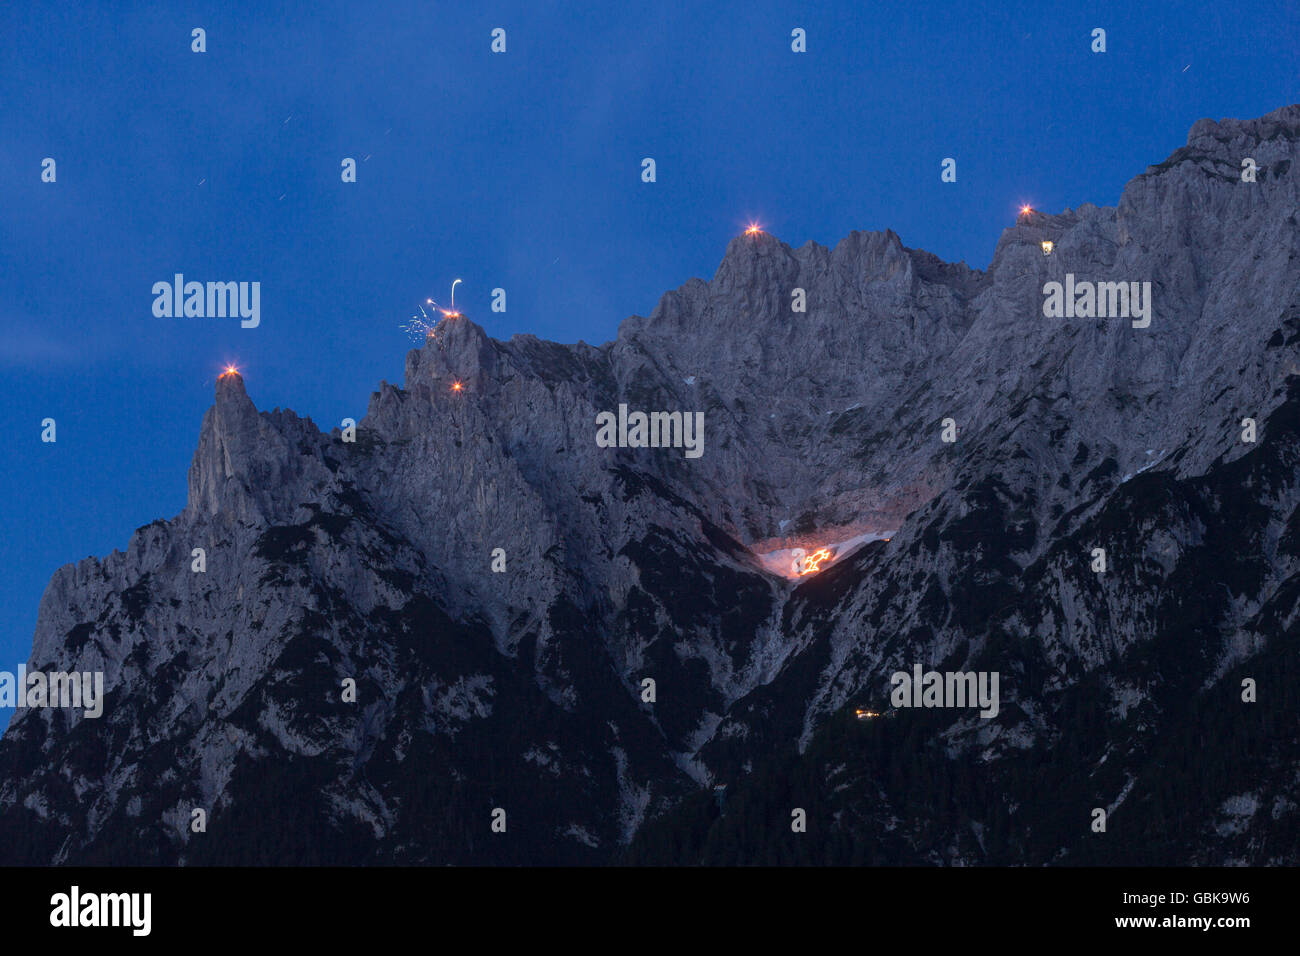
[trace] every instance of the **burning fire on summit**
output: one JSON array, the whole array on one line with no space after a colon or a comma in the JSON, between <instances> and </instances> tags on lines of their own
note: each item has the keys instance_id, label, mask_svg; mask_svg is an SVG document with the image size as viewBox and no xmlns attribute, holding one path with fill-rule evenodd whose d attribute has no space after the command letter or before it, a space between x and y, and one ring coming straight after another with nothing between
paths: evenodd
<instances>
[{"instance_id":1,"label":"burning fire on summit","mask_svg":"<svg viewBox=\"0 0 1300 956\"><path fill-rule=\"evenodd\" d=\"M461 313L455 309L454 299L455 291L455 286L464 280L457 278L453 283L451 289L451 305L450 309L443 309L439 307L439 310L445 318L453 318L460 317ZM429 299L429 303L436 306L432 299Z\"/></svg>"},{"instance_id":2,"label":"burning fire on summit","mask_svg":"<svg viewBox=\"0 0 1300 956\"><path fill-rule=\"evenodd\" d=\"M409 323L401 327L413 339L420 343L435 336L438 324L443 320L458 318L463 315L456 308L454 303L455 287L462 279L458 278L452 283L450 308L445 309L439 306L431 297L426 299L426 303L418 306L419 315L413 315ZM442 320L438 319L432 312L441 313ZM427 311L425 305L430 307Z\"/></svg>"}]
</instances>

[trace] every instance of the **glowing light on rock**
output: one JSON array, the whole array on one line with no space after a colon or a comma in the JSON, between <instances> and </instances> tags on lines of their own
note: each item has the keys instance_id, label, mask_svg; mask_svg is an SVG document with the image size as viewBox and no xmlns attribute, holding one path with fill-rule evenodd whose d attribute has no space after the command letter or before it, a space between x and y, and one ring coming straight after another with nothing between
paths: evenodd
<instances>
[{"instance_id":1,"label":"glowing light on rock","mask_svg":"<svg viewBox=\"0 0 1300 956\"><path fill-rule=\"evenodd\" d=\"M750 236L761 234L763 231L758 223L751 222L745 230L744 234Z\"/></svg>"},{"instance_id":2,"label":"glowing light on rock","mask_svg":"<svg viewBox=\"0 0 1300 956\"><path fill-rule=\"evenodd\" d=\"M219 377L223 378L230 375L238 374L238 368L232 364L228 364Z\"/></svg>"},{"instance_id":3,"label":"glowing light on rock","mask_svg":"<svg viewBox=\"0 0 1300 956\"><path fill-rule=\"evenodd\" d=\"M458 380L453 382L451 389L454 392L460 392L463 390L464 386L461 381Z\"/></svg>"},{"instance_id":4,"label":"glowing light on rock","mask_svg":"<svg viewBox=\"0 0 1300 956\"><path fill-rule=\"evenodd\" d=\"M1044 255L1050 255L1052 252L1055 244L1049 240L1045 240L1040 244Z\"/></svg>"}]
</instances>

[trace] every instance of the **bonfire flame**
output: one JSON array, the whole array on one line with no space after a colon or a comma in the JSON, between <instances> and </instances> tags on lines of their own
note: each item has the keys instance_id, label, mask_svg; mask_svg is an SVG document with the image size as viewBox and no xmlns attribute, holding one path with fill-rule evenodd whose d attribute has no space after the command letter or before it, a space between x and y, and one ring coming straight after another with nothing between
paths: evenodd
<instances>
[{"instance_id":1,"label":"bonfire flame","mask_svg":"<svg viewBox=\"0 0 1300 956\"><path fill-rule=\"evenodd\" d=\"M831 558L831 551L826 548L822 548L813 553L802 557L802 568L797 557L793 570L800 576L817 572L821 569L820 565Z\"/></svg>"}]
</instances>

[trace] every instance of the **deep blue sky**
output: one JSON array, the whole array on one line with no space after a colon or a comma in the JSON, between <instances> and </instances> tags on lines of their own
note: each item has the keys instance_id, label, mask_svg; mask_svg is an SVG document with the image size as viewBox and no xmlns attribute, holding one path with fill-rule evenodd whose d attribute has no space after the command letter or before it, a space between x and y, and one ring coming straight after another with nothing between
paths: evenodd
<instances>
[{"instance_id":1,"label":"deep blue sky","mask_svg":"<svg viewBox=\"0 0 1300 956\"><path fill-rule=\"evenodd\" d=\"M1229 4L1026 4L710 3L691 13L678 4L494 4L483 14L423 0L412 3L5 4L0 13L0 369L6 377L8 453L0 484L6 514L0 562L0 670L27 658L40 594L58 565L126 547L133 529L184 508L188 465L220 365L236 360L258 407L290 406L326 428L361 414L380 378L400 383L408 338L398 329L427 295L440 299L459 276L458 304L497 337L526 332L561 341L606 342L627 315L651 311L662 292L714 271L728 241L752 217L789 244L834 243L853 229L895 229L905 243L983 268L1021 200L1050 212L1087 202L1115 204L1126 181L1180 146L1198 117L1252 117L1297 100L1299 6L1292 0ZM151 285L179 271L194 279L261 281L262 326L244 331L234 319L155 319ZM342 157L359 160L359 182L340 183ZM508 313L489 312L490 289L507 288ZM940 160L958 159L958 183L940 183ZM57 419L58 444L40 443L40 420ZM490 30L507 29L508 53L490 53ZM190 52L192 27L207 29L208 53ZM640 182L642 157L657 159L658 183ZM806 28L809 52L791 53L790 30ZM1091 29L1106 28L1108 52L1090 53ZM39 181L45 156L57 159L57 184Z\"/></svg>"}]
</instances>

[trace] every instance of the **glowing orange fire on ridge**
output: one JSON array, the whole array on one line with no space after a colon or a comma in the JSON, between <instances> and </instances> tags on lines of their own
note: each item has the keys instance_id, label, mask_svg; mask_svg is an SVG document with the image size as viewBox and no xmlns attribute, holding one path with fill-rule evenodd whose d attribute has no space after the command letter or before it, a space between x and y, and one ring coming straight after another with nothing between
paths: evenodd
<instances>
[{"instance_id":1,"label":"glowing orange fire on ridge","mask_svg":"<svg viewBox=\"0 0 1300 956\"><path fill-rule=\"evenodd\" d=\"M812 554L805 556L803 560L804 564L803 568L796 571L800 575L804 575L817 572L821 569L820 565L831 558L831 551L826 548L822 548Z\"/></svg>"},{"instance_id":2,"label":"glowing orange fire on ridge","mask_svg":"<svg viewBox=\"0 0 1300 956\"><path fill-rule=\"evenodd\" d=\"M453 307L450 309L444 309L438 305L433 299L427 297L426 304L430 305L437 309L445 318L453 318L460 317L461 313ZM431 328L428 334L432 335L433 332Z\"/></svg>"}]
</instances>

